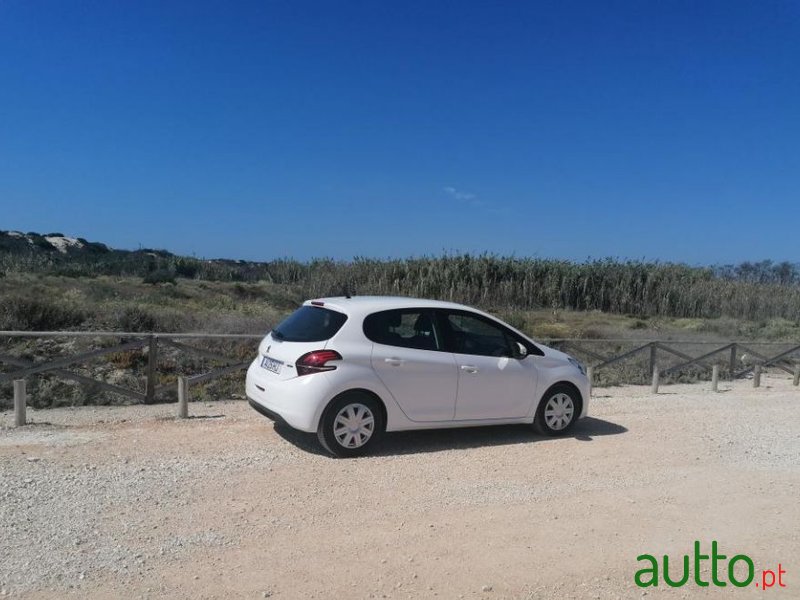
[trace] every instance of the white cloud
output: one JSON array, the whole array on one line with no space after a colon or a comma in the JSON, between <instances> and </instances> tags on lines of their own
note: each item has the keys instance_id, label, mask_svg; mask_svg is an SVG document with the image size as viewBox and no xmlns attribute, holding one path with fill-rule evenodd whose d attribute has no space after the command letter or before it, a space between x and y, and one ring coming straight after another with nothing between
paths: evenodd
<instances>
[{"instance_id":1,"label":"white cloud","mask_svg":"<svg viewBox=\"0 0 800 600\"><path fill-rule=\"evenodd\" d=\"M464 201L471 201L476 199L478 195L468 192L460 191L453 187L448 186L443 188L443 191L453 198L457 200Z\"/></svg>"}]
</instances>

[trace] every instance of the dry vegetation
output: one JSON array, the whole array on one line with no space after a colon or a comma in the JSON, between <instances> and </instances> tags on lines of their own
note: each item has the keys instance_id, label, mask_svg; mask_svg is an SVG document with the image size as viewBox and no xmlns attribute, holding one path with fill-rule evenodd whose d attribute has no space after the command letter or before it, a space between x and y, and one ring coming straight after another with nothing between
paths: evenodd
<instances>
[{"instance_id":1,"label":"dry vegetation","mask_svg":"<svg viewBox=\"0 0 800 600\"><path fill-rule=\"evenodd\" d=\"M164 251L118 251L84 241L84 249L65 254L46 250L46 240L41 235L24 244L0 233L0 330L99 330L129 332L263 333L306 298L343 294L394 294L459 301L489 310L537 339L571 338L628 340L601 348L605 354L626 350L638 340L726 341L731 340L792 341L800 339L800 276L797 267L784 263L745 263L736 267L698 268L684 265L605 260L582 263L487 256L450 256L396 260L357 259L351 262L316 260L305 263L287 259L258 263L178 257ZM45 375L29 382L33 402L38 405L116 402L120 399ZM84 374L141 390L145 361L140 351L119 355L82 369ZM100 343L100 340L0 340L1 351L34 361L74 353ZM161 357L162 384L179 373L204 371L208 365L201 360L168 352ZM642 382L647 373L644 356L599 375L601 383ZM239 383L236 377L207 385L202 398L231 392ZM252 353L253 343L215 343L218 349L242 357ZM10 402L10 386L0 384L0 402ZM702 373L690 370L680 376L683 381L696 380ZM702 353L686 347L689 354Z\"/></svg>"}]
</instances>

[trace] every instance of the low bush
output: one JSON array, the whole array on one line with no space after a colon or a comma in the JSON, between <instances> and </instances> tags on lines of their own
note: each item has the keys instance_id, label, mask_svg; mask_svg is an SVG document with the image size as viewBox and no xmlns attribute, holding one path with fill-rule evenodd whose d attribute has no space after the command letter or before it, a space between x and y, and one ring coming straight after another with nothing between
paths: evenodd
<instances>
[{"instance_id":1,"label":"low bush","mask_svg":"<svg viewBox=\"0 0 800 600\"><path fill-rule=\"evenodd\" d=\"M176 277L173 271L166 269L156 269L146 274L143 278L143 282L147 284L158 284L163 283L176 284Z\"/></svg>"},{"instance_id":2,"label":"low bush","mask_svg":"<svg viewBox=\"0 0 800 600\"><path fill-rule=\"evenodd\" d=\"M138 306L126 306L116 316L116 326L115 330L130 332L151 332L156 330L157 326L157 319L154 313Z\"/></svg>"},{"instance_id":3,"label":"low bush","mask_svg":"<svg viewBox=\"0 0 800 600\"><path fill-rule=\"evenodd\" d=\"M85 319L85 313L80 309L68 304L61 303L43 298L30 298L22 296L12 296L3 298L0 304L0 330L27 330L40 331L61 330L79 326Z\"/></svg>"},{"instance_id":4,"label":"low bush","mask_svg":"<svg viewBox=\"0 0 800 600\"><path fill-rule=\"evenodd\" d=\"M116 331L121 331L141 333L160 332L181 332L189 330L195 325L195 319L186 313L173 309L153 309L135 305L124 307L112 316L112 322L108 324L110 328Z\"/></svg>"},{"instance_id":5,"label":"low bush","mask_svg":"<svg viewBox=\"0 0 800 600\"><path fill-rule=\"evenodd\" d=\"M175 272L177 276L192 279L197 276L199 269L197 263L184 259L178 259L175 264Z\"/></svg>"}]
</instances>

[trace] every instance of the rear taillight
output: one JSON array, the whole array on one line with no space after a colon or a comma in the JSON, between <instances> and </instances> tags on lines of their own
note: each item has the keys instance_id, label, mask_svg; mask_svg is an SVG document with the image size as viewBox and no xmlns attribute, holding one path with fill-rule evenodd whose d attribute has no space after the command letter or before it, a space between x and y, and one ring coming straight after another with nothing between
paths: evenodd
<instances>
[{"instance_id":1,"label":"rear taillight","mask_svg":"<svg viewBox=\"0 0 800 600\"><path fill-rule=\"evenodd\" d=\"M298 376L306 375L321 372L335 370L337 366L327 364L329 361L342 360L342 356L338 352L331 350L318 350L309 352L300 357L296 363L296 368Z\"/></svg>"}]
</instances>

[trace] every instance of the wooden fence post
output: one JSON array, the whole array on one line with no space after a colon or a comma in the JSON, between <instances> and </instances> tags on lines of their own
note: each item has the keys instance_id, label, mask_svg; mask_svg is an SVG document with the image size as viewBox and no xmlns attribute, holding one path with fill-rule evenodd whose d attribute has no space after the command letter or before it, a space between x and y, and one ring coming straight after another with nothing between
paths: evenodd
<instances>
[{"instance_id":1,"label":"wooden fence post","mask_svg":"<svg viewBox=\"0 0 800 600\"><path fill-rule=\"evenodd\" d=\"M731 347L730 352L730 361L729 365L730 371L730 378L732 382L735 378L736 368L736 364L737 346L734 342Z\"/></svg>"},{"instance_id":2,"label":"wooden fence post","mask_svg":"<svg viewBox=\"0 0 800 600\"><path fill-rule=\"evenodd\" d=\"M149 404L154 403L157 374L157 359L158 361L157 339L155 335L151 334L148 341L148 353L147 376L145 404Z\"/></svg>"},{"instance_id":3,"label":"wooden fence post","mask_svg":"<svg viewBox=\"0 0 800 600\"><path fill-rule=\"evenodd\" d=\"M794 370L793 385L796 386L800 385L800 364L799 364L797 365L796 365Z\"/></svg>"},{"instance_id":4,"label":"wooden fence post","mask_svg":"<svg viewBox=\"0 0 800 600\"><path fill-rule=\"evenodd\" d=\"M26 425L26 381L23 379L13 381L14 399L15 423L17 427Z\"/></svg>"},{"instance_id":5,"label":"wooden fence post","mask_svg":"<svg viewBox=\"0 0 800 600\"><path fill-rule=\"evenodd\" d=\"M659 384L659 370L657 366L653 369L652 376L652 394L658 394Z\"/></svg>"},{"instance_id":6,"label":"wooden fence post","mask_svg":"<svg viewBox=\"0 0 800 600\"><path fill-rule=\"evenodd\" d=\"M189 384L187 376L178 376L178 418L184 419L189 417L188 416Z\"/></svg>"},{"instance_id":7,"label":"wooden fence post","mask_svg":"<svg viewBox=\"0 0 800 600\"><path fill-rule=\"evenodd\" d=\"M650 346L650 372L652 373L656 367L657 355L657 345L654 341Z\"/></svg>"},{"instance_id":8,"label":"wooden fence post","mask_svg":"<svg viewBox=\"0 0 800 600\"><path fill-rule=\"evenodd\" d=\"M719 370L719 365L715 364L712 367L712 392L718 392Z\"/></svg>"},{"instance_id":9,"label":"wooden fence post","mask_svg":"<svg viewBox=\"0 0 800 600\"><path fill-rule=\"evenodd\" d=\"M589 397L591 398L593 390L593 383L594 367L588 365L586 373L588 379L589 385Z\"/></svg>"},{"instance_id":10,"label":"wooden fence post","mask_svg":"<svg viewBox=\"0 0 800 600\"><path fill-rule=\"evenodd\" d=\"M756 388L760 387L762 369L761 364L755 364L754 368L753 387Z\"/></svg>"}]
</instances>

